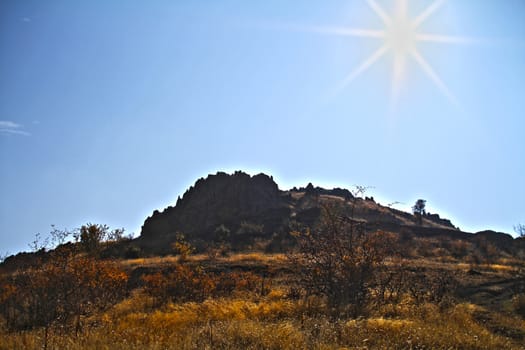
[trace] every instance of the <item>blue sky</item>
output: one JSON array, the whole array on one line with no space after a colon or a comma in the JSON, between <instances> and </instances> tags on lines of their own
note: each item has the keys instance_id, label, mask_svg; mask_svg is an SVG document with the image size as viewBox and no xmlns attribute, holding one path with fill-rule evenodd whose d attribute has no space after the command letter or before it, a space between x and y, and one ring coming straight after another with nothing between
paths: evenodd
<instances>
[{"instance_id":1,"label":"blue sky","mask_svg":"<svg viewBox=\"0 0 525 350\"><path fill-rule=\"evenodd\" d=\"M473 232L484 229L512 232L513 225L525 222L525 159L525 3L520 0L445 0L420 26L420 32L470 38L461 43L418 42L416 47L442 85L412 57L408 57L396 98L392 98L393 50L385 54L345 85L343 81L384 44L384 39L355 36L333 35L319 28L357 28L384 30L386 24L366 0L326 1L158 1L56 1L4 0L0 1L0 201L0 253L25 250L36 233L47 234L52 224L69 230L88 222L104 223L139 234L143 220L155 210L171 205L198 178L214 172L242 169L253 174L261 172L272 174L282 190L309 182L328 187L374 186L369 193L385 204L399 200L398 208L407 209L419 198L426 198L428 209L448 217L462 229ZM408 0L408 17L415 18L436 1ZM391 17L399 0L376 0L377 4Z\"/></svg>"}]
</instances>

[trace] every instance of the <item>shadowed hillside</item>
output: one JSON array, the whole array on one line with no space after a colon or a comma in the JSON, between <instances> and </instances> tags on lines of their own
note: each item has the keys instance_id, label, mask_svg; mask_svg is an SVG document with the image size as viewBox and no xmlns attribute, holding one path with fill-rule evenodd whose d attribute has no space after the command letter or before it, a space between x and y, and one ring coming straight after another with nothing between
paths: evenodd
<instances>
[{"instance_id":1,"label":"shadowed hillside","mask_svg":"<svg viewBox=\"0 0 525 350\"><path fill-rule=\"evenodd\" d=\"M432 237L444 236L448 239L474 239L493 242L501 249L512 250L512 236L488 231L475 235L462 232L453 225L450 220L442 218L437 214L424 213L420 221L412 214L379 204L371 197L360 197L363 193L362 189L351 190L338 188L330 189L315 187L311 184L303 188L294 188L290 190L280 190L271 176L260 174L254 176L238 171L231 175L222 172L200 179L179 198L175 206L170 206L159 212L155 210L153 214L145 220L140 237L134 242L146 253L165 254L171 251L170 244L176 241L177 234L183 233L198 249L204 249L212 242L222 241L240 249L259 247L265 247L272 251L281 251L288 246L289 232L300 227L313 227L318 220L322 207L326 205L337 205L345 208L346 216L364 223L369 231L380 229L404 234L407 237L419 236Z\"/></svg>"}]
</instances>

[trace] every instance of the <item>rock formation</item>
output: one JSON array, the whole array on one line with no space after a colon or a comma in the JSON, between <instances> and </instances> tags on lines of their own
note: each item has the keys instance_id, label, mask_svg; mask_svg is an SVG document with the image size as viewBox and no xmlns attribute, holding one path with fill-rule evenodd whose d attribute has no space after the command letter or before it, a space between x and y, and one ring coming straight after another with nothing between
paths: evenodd
<instances>
[{"instance_id":1,"label":"rock formation","mask_svg":"<svg viewBox=\"0 0 525 350\"><path fill-rule=\"evenodd\" d=\"M411 214L380 205L371 198L355 198L349 190L337 188L330 190L314 186L310 183L304 188L281 191L271 177L264 174L252 176L239 171L231 175L222 172L200 179L179 199L174 207L168 207L161 212L156 211L145 220L138 243L145 248L161 247L169 248L169 243L173 242L177 233L184 233L188 239L195 241L210 242L216 239L217 229L221 227L221 236L226 231L232 233L230 241L245 239L240 235L252 230L252 235L269 238L276 234L288 234L292 225L313 226L320 215L323 204L336 203L347 208L352 207L353 216L357 219L369 222L376 228L389 228L401 226L415 226L416 222ZM457 229L447 220L442 219L437 215L428 215L423 218L423 227L451 230Z\"/></svg>"},{"instance_id":2,"label":"rock formation","mask_svg":"<svg viewBox=\"0 0 525 350\"><path fill-rule=\"evenodd\" d=\"M251 176L242 172L237 172L232 175L220 172L205 179L199 179L194 186L190 187L174 207L168 207L162 212L157 211L147 218L142 228L141 237L144 241L161 237L172 237L179 232L184 233L187 237L208 240L213 239L214 233L218 226L223 225L233 232L239 229L241 223L249 223L262 225L267 233L276 229L289 214L290 209L285 197L271 177L262 174Z\"/></svg>"}]
</instances>

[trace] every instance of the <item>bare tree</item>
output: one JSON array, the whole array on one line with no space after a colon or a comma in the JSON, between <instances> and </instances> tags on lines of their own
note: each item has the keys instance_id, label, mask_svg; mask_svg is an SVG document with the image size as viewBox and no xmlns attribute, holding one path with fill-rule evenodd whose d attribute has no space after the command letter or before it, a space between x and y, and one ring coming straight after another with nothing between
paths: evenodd
<instances>
[{"instance_id":1,"label":"bare tree","mask_svg":"<svg viewBox=\"0 0 525 350\"><path fill-rule=\"evenodd\" d=\"M523 224L519 224L515 226L514 225L514 230L521 238L525 237L525 225Z\"/></svg>"},{"instance_id":2,"label":"bare tree","mask_svg":"<svg viewBox=\"0 0 525 350\"><path fill-rule=\"evenodd\" d=\"M376 274L384 263L392 248L393 235L380 231L372 233L366 232L364 222L356 220L346 215L344 208L340 207L325 205L319 223L314 229L303 232L291 232L296 237L298 245L298 252L289 257L298 269L300 285L307 293L325 297L330 311L335 316L347 312L354 316L362 314L369 299L372 285Z\"/></svg>"}]
</instances>

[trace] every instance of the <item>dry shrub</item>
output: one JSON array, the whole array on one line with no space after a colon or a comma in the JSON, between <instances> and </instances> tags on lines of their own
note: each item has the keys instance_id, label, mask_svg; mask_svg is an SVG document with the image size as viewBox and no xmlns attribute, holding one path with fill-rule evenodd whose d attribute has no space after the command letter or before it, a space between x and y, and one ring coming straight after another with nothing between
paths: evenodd
<instances>
[{"instance_id":1,"label":"dry shrub","mask_svg":"<svg viewBox=\"0 0 525 350\"><path fill-rule=\"evenodd\" d=\"M154 298L157 302L160 305L169 301L179 302L190 301L201 301L207 298L214 289L215 285L214 279L207 275L204 270L198 267L195 268L188 265L175 264L169 272L159 272L143 276L144 288L145 293Z\"/></svg>"},{"instance_id":2,"label":"dry shrub","mask_svg":"<svg viewBox=\"0 0 525 350\"><path fill-rule=\"evenodd\" d=\"M188 302L192 301L199 302L211 297L227 296L233 293L250 292L259 292L259 294L265 294L267 288L262 277L252 272L223 272L216 275L208 273L200 266L195 267L183 264L175 264L169 271L159 272L142 276L142 280L144 283L144 292L155 300L155 304L158 306L171 302Z\"/></svg>"},{"instance_id":3,"label":"dry shrub","mask_svg":"<svg viewBox=\"0 0 525 350\"><path fill-rule=\"evenodd\" d=\"M342 208L330 206L324 206L322 215L318 226L311 231L291 233L297 238L298 253L290 255L291 264L296 267L299 278L299 284L307 293L325 297L327 301L328 311L338 317L342 314L348 312L354 316L363 314L371 296L371 289L378 273L385 264L386 258L392 254L395 241L395 236L389 233L379 231L371 233L365 230L363 222L358 222L347 216Z\"/></svg>"},{"instance_id":4,"label":"dry shrub","mask_svg":"<svg viewBox=\"0 0 525 350\"><path fill-rule=\"evenodd\" d=\"M411 297L412 301L415 305L420 305L426 303L432 303L436 305L439 305L444 308L452 306L456 289L457 289L458 283L454 276L447 270L439 270L431 271L418 268L407 272L406 273L403 282L403 290Z\"/></svg>"},{"instance_id":5,"label":"dry shrub","mask_svg":"<svg viewBox=\"0 0 525 350\"><path fill-rule=\"evenodd\" d=\"M449 249L453 257L457 259L462 259L466 257L469 253L470 248L468 243L466 241L462 240L458 240L454 241L451 241L450 244L450 249Z\"/></svg>"},{"instance_id":6,"label":"dry shrub","mask_svg":"<svg viewBox=\"0 0 525 350\"><path fill-rule=\"evenodd\" d=\"M496 264L501 257L501 251L492 243L485 238L482 238L477 241L477 246L475 250L475 254L479 257L482 262L486 264Z\"/></svg>"},{"instance_id":7,"label":"dry shrub","mask_svg":"<svg viewBox=\"0 0 525 350\"><path fill-rule=\"evenodd\" d=\"M406 288L408 284L408 277L406 260L397 258L390 260L389 265L385 266L378 270L374 277L375 277L374 284L374 298L373 302L378 306L391 304L396 305L400 303L406 293Z\"/></svg>"},{"instance_id":8,"label":"dry shrub","mask_svg":"<svg viewBox=\"0 0 525 350\"><path fill-rule=\"evenodd\" d=\"M187 260L189 256L195 252L195 248L186 240L185 236L181 233L177 233L175 242L172 244L172 248L179 256L179 262L183 262Z\"/></svg>"},{"instance_id":9,"label":"dry shrub","mask_svg":"<svg viewBox=\"0 0 525 350\"><path fill-rule=\"evenodd\" d=\"M252 272L237 272L223 272L216 276L215 275L216 287L214 293L216 295L229 295L235 291L238 292L246 291L253 292L257 291L263 284L263 280L262 277Z\"/></svg>"},{"instance_id":10,"label":"dry shrub","mask_svg":"<svg viewBox=\"0 0 525 350\"><path fill-rule=\"evenodd\" d=\"M68 327L74 321L77 331L80 326L81 318L108 308L126 295L127 275L114 262L98 260L90 256L82 256L70 254L62 254L51 257L48 261L38 268L31 268L6 277L0 282L0 310L8 328L13 330L28 329L36 327L49 327L56 323L60 323L61 327Z\"/></svg>"},{"instance_id":11,"label":"dry shrub","mask_svg":"<svg viewBox=\"0 0 525 350\"><path fill-rule=\"evenodd\" d=\"M52 335L58 333L73 333L78 334L83 328L84 321L90 317L107 309L126 296L127 275L113 261L99 260L93 255L78 254L76 250L63 247L50 253L38 268L33 267L2 277L0 281L0 315L4 320L6 329L10 331L16 331L36 329L35 333L43 330L43 335L37 339L33 339L31 344L25 344L18 348L31 348L35 343L39 343L39 347L46 349Z\"/></svg>"}]
</instances>

